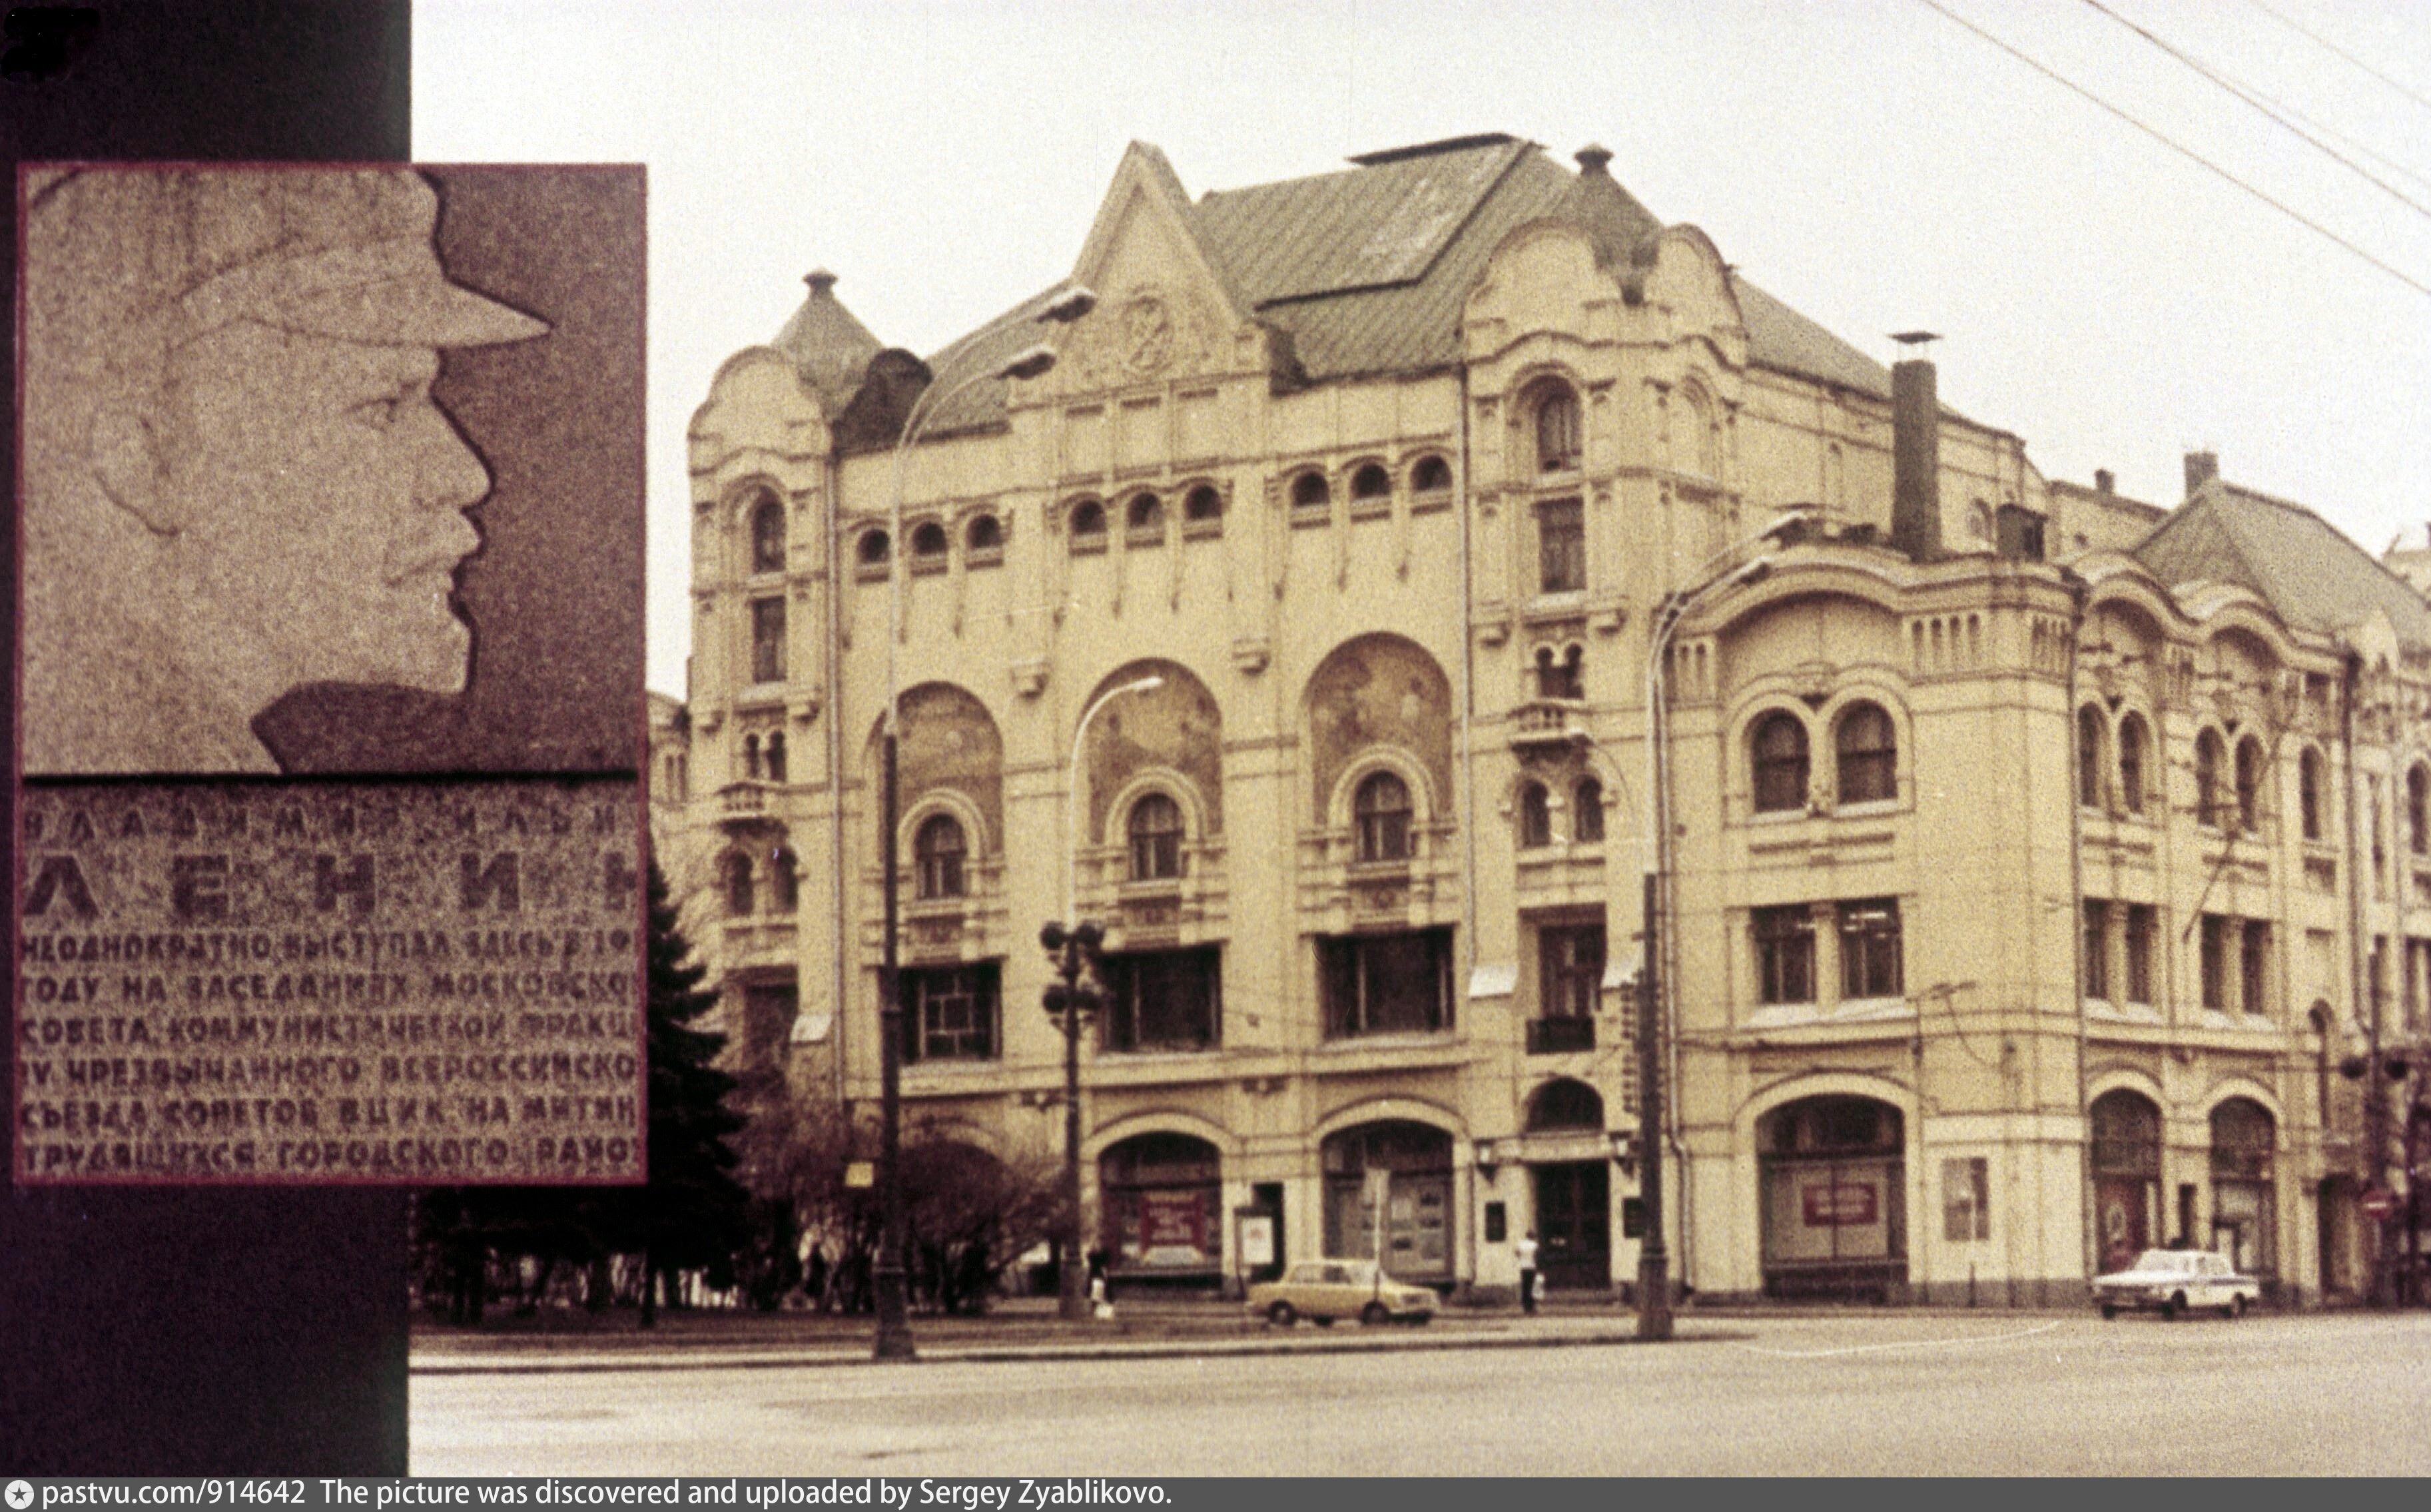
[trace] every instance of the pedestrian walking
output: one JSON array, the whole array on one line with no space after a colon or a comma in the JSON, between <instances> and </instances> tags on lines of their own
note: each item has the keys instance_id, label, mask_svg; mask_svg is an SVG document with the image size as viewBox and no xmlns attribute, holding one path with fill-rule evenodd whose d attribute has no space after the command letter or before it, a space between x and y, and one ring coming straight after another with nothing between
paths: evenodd
<instances>
[{"instance_id":1,"label":"pedestrian walking","mask_svg":"<svg viewBox=\"0 0 2431 1512\"><path fill-rule=\"evenodd\" d=\"M1514 1245L1518 1266L1520 1301L1524 1314L1533 1316L1536 1311L1537 1261L1539 1246L1534 1229L1529 1231Z\"/></svg>"}]
</instances>

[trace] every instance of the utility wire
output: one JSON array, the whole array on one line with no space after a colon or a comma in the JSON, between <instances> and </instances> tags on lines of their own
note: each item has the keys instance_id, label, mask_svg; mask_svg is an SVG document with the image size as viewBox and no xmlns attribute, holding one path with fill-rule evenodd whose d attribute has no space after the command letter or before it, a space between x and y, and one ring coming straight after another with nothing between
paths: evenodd
<instances>
[{"instance_id":1,"label":"utility wire","mask_svg":"<svg viewBox=\"0 0 2431 1512\"><path fill-rule=\"evenodd\" d=\"M2349 170L2420 214L2431 219L2431 208L2413 198L2301 127L2255 92L2104 4L2102 0L2083 0L2086 5L2130 30L2184 65L2253 108Z\"/></svg>"},{"instance_id":2,"label":"utility wire","mask_svg":"<svg viewBox=\"0 0 2431 1512\"><path fill-rule=\"evenodd\" d=\"M1921 4L1955 23L2067 89L2340 247L2421 294L2431 296L2431 284L2425 284L2158 130L2122 109L2104 99L1935 0L1918 0Z\"/></svg>"},{"instance_id":3,"label":"utility wire","mask_svg":"<svg viewBox=\"0 0 2431 1512\"><path fill-rule=\"evenodd\" d=\"M2255 8L2306 38L2418 104L2431 109L2431 101L2412 89L2257 0L2250 0Z\"/></svg>"}]
</instances>

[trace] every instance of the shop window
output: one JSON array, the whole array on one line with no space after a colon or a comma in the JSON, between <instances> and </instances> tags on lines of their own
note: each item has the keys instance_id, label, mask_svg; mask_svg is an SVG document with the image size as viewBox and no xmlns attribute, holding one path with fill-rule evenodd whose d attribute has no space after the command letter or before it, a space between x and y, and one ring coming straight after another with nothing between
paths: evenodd
<instances>
[{"instance_id":1,"label":"shop window","mask_svg":"<svg viewBox=\"0 0 2431 1512\"><path fill-rule=\"evenodd\" d=\"M782 597L754 599L750 604L752 681L763 684L782 681L786 675L785 639L786 605Z\"/></svg>"},{"instance_id":2,"label":"shop window","mask_svg":"<svg viewBox=\"0 0 2431 1512\"><path fill-rule=\"evenodd\" d=\"M1382 464L1371 462L1359 467L1354 471L1350 483L1350 498L1355 511L1362 506L1377 507L1388 503L1391 494L1390 475Z\"/></svg>"},{"instance_id":3,"label":"shop window","mask_svg":"<svg viewBox=\"0 0 2431 1512\"><path fill-rule=\"evenodd\" d=\"M1327 1138L1319 1149L1324 1185L1323 1254L1344 1258L1381 1258L1385 1272L1405 1283L1447 1283L1452 1279L1454 1254L1452 1213L1451 1137L1442 1131L1412 1122L1391 1121L1358 1126ZM1385 1253L1376 1254L1381 1233Z\"/></svg>"},{"instance_id":4,"label":"shop window","mask_svg":"<svg viewBox=\"0 0 2431 1512\"><path fill-rule=\"evenodd\" d=\"M1409 788L1397 774L1381 770L1366 778L1355 790L1353 806L1357 859L1363 863L1408 861L1412 852L1412 811Z\"/></svg>"},{"instance_id":5,"label":"shop window","mask_svg":"<svg viewBox=\"0 0 2431 1512\"><path fill-rule=\"evenodd\" d=\"M2264 762L2259 741L2250 735L2239 741L2236 748L2234 770L2238 827L2240 832L2250 833L2258 828Z\"/></svg>"},{"instance_id":6,"label":"shop window","mask_svg":"<svg viewBox=\"0 0 2431 1512\"><path fill-rule=\"evenodd\" d=\"M904 1016L907 1060L994 1060L998 1054L998 966L992 962L956 967L903 969L898 975Z\"/></svg>"},{"instance_id":7,"label":"shop window","mask_svg":"<svg viewBox=\"0 0 2431 1512\"><path fill-rule=\"evenodd\" d=\"M2081 807L2095 809L2102 808L2103 740L2105 723L2099 708L2089 704L2079 710L2077 719L2077 758L2078 801Z\"/></svg>"},{"instance_id":8,"label":"shop window","mask_svg":"<svg viewBox=\"0 0 2431 1512\"><path fill-rule=\"evenodd\" d=\"M1538 698L1579 700L1584 698L1583 675L1584 649L1574 644L1559 653L1551 646L1541 646L1536 649L1534 670Z\"/></svg>"},{"instance_id":9,"label":"shop window","mask_svg":"<svg viewBox=\"0 0 2431 1512\"><path fill-rule=\"evenodd\" d=\"M1410 486L1413 494L1421 496L1449 494L1454 484L1451 470L1447 460L1441 456L1430 455L1418 460L1410 472Z\"/></svg>"},{"instance_id":10,"label":"shop window","mask_svg":"<svg viewBox=\"0 0 2431 1512\"><path fill-rule=\"evenodd\" d=\"M757 573L780 572L785 568L786 521L782 502L772 494L763 490L749 512L752 572Z\"/></svg>"},{"instance_id":11,"label":"shop window","mask_svg":"<svg viewBox=\"0 0 2431 1512\"><path fill-rule=\"evenodd\" d=\"M2088 899L2083 903L2083 997L2105 1001L2110 996L2108 955L2108 938L2111 905L2107 901Z\"/></svg>"},{"instance_id":12,"label":"shop window","mask_svg":"<svg viewBox=\"0 0 2431 1512\"><path fill-rule=\"evenodd\" d=\"M1070 550L1076 554L1103 550L1106 544L1107 523L1104 506L1096 500L1084 500L1074 507L1069 514Z\"/></svg>"},{"instance_id":13,"label":"shop window","mask_svg":"<svg viewBox=\"0 0 2431 1512\"><path fill-rule=\"evenodd\" d=\"M1526 1127L1530 1133L1584 1130L1602 1131L1604 1124L1604 1101L1593 1086L1574 1079L1561 1078L1550 1081L1537 1090L1530 1101Z\"/></svg>"},{"instance_id":14,"label":"shop window","mask_svg":"<svg viewBox=\"0 0 2431 1512\"><path fill-rule=\"evenodd\" d=\"M1128 825L1131 879L1135 882L1169 880L1182 876L1182 816L1178 803L1169 796L1152 792L1141 798L1131 809Z\"/></svg>"},{"instance_id":15,"label":"shop window","mask_svg":"<svg viewBox=\"0 0 2431 1512\"><path fill-rule=\"evenodd\" d=\"M2406 831L2408 849L2418 857L2431 852L2431 772L2418 764L2408 771L2406 782Z\"/></svg>"},{"instance_id":16,"label":"shop window","mask_svg":"<svg viewBox=\"0 0 2431 1512\"><path fill-rule=\"evenodd\" d=\"M858 565L866 568L884 567L889 561L890 542L887 532L882 528L865 530L857 538L855 550Z\"/></svg>"},{"instance_id":17,"label":"shop window","mask_svg":"<svg viewBox=\"0 0 2431 1512\"><path fill-rule=\"evenodd\" d=\"M1197 527L1212 527L1219 524L1223 513L1223 501L1221 494L1215 487L1202 484L1192 489L1185 497L1183 511L1185 529Z\"/></svg>"},{"instance_id":18,"label":"shop window","mask_svg":"<svg viewBox=\"0 0 2431 1512\"><path fill-rule=\"evenodd\" d=\"M2217 829L2221 826L2224 807L2221 784L2221 768L2223 758L2223 748L2221 737L2214 731L2205 730L2197 737L2195 761L2196 810L2198 824Z\"/></svg>"},{"instance_id":19,"label":"shop window","mask_svg":"<svg viewBox=\"0 0 2431 1512\"><path fill-rule=\"evenodd\" d=\"M1219 1151L1208 1141L1176 1132L1138 1134L1109 1148L1098 1161L1103 1219L1102 1247L1114 1271L1212 1278L1222 1271L1223 1235Z\"/></svg>"},{"instance_id":20,"label":"shop window","mask_svg":"<svg viewBox=\"0 0 2431 1512\"><path fill-rule=\"evenodd\" d=\"M1153 545L1162 543L1165 537L1165 515L1163 502L1155 494L1144 492L1133 496L1126 507L1126 540L1130 545Z\"/></svg>"},{"instance_id":21,"label":"shop window","mask_svg":"<svg viewBox=\"0 0 2431 1512\"><path fill-rule=\"evenodd\" d=\"M2273 1197L2274 1123L2268 1110L2247 1098L2230 1098L2214 1108L2210 1116L2210 1169L2214 1191L2211 1248L2227 1255L2233 1267L2242 1273L2268 1276L2275 1273L2275 1203Z\"/></svg>"},{"instance_id":22,"label":"shop window","mask_svg":"<svg viewBox=\"0 0 2431 1512\"><path fill-rule=\"evenodd\" d=\"M1873 703L1857 703L1847 710L1837 722L1836 757L1839 802L1850 804L1888 800L1896 798L1896 739L1892 721L1886 712Z\"/></svg>"},{"instance_id":23,"label":"shop window","mask_svg":"<svg viewBox=\"0 0 2431 1512\"><path fill-rule=\"evenodd\" d=\"M1579 843L1587 844L1601 843L1604 837L1603 799L1600 781L1592 777L1580 779L1573 791L1572 807L1573 838Z\"/></svg>"},{"instance_id":24,"label":"shop window","mask_svg":"<svg viewBox=\"0 0 2431 1512\"><path fill-rule=\"evenodd\" d=\"M963 898L966 893L965 838L962 824L950 815L937 814L925 820L915 833L914 848L916 872L915 894L922 900Z\"/></svg>"},{"instance_id":25,"label":"shop window","mask_svg":"<svg viewBox=\"0 0 2431 1512\"><path fill-rule=\"evenodd\" d=\"M2253 919L2242 920L2239 932L2239 1005L2243 1014L2266 1016L2272 1010L2270 987L2271 931L2268 922Z\"/></svg>"},{"instance_id":26,"label":"shop window","mask_svg":"<svg viewBox=\"0 0 2431 1512\"><path fill-rule=\"evenodd\" d=\"M1804 1100L1775 1110L1759 1124L1758 1149L1763 1211L1760 1229L1766 1288L1774 1295L1815 1294L1883 1298L1886 1287L1905 1278L1903 1119L1898 1108L1861 1097L1827 1096Z\"/></svg>"},{"instance_id":27,"label":"shop window","mask_svg":"<svg viewBox=\"0 0 2431 1512\"><path fill-rule=\"evenodd\" d=\"M1539 1016L1550 1019L1591 1019L1596 1014L1605 965L1606 932L1602 923L1546 926L1538 930L1539 990Z\"/></svg>"},{"instance_id":28,"label":"shop window","mask_svg":"<svg viewBox=\"0 0 2431 1512\"><path fill-rule=\"evenodd\" d=\"M2091 1163L2095 1186L2095 1219L2102 1271L2126 1269L2142 1252L2153 1247L2160 1231L2160 1115L2153 1101L2135 1092L2120 1088L2096 1099L2088 1112Z\"/></svg>"},{"instance_id":29,"label":"shop window","mask_svg":"<svg viewBox=\"0 0 2431 1512\"><path fill-rule=\"evenodd\" d=\"M1894 999L1903 995L1903 951L1898 900L1886 899L1839 904L1837 910L1842 975L1841 996L1847 1000Z\"/></svg>"},{"instance_id":30,"label":"shop window","mask_svg":"<svg viewBox=\"0 0 2431 1512\"><path fill-rule=\"evenodd\" d=\"M1518 846L1524 849L1545 847L1551 844L1551 822L1549 792L1541 782L1529 781L1522 784L1518 796Z\"/></svg>"},{"instance_id":31,"label":"shop window","mask_svg":"<svg viewBox=\"0 0 2431 1512\"><path fill-rule=\"evenodd\" d=\"M763 763L766 780L775 783L785 783L788 780L788 758L786 739L782 731L769 732L765 743Z\"/></svg>"},{"instance_id":32,"label":"shop window","mask_svg":"<svg viewBox=\"0 0 2431 1512\"><path fill-rule=\"evenodd\" d=\"M1330 503L1330 486L1322 472L1310 471L1301 474L1293 480L1290 492L1291 507L1295 512L1315 512L1324 510Z\"/></svg>"},{"instance_id":33,"label":"shop window","mask_svg":"<svg viewBox=\"0 0 2431 1512\"><path fill-rule=\"evenodd\" d=\"M1209 946L1190 949L1108 955L1102 963L1108 993L1105 1045L1112 1050L1193 1050L1214 1048L1220 1039L1220 954L1218 947Z\"/></svg>"},{"instance_id":34,"label":"shop window","mask_svg":"<svg viewBox=\"0 0 2431 1512\"><path fill-rule=\"evenodd\" d=\"M2225 1012L2227 1006L2227 941L2228 920L2221 915L2204 914L2199 920L2201 1005L2204 1009Z\"/></svg>"},{"instance_id":35,"label":"shop window","mask_svg":"<svg viewBox=\"0 0 2431 1512\"><path fill-rule=\"evenodd\" d=\"M1987 1240L1990 1237L1988 1164L1987 1157L1946 1158L1942 1164L1945 1241L1958 1243Z\"/></svg>"},{"instance_id":36,"label":"shop window","mask_svg":"<svg viewBox=\"0 0 2431 1512\"><path fill-rule=\"evenodd\" d=\"M738 851L729 855L725 864L725 886L727 912L731 918L748 918L755 911L754 867L748 855Z\"/></svg>"},{"instance_id":37,"label":"shop window","mask_svg":"<svg viewBox=\"0 0 2431 1512\"><path fill-rule=\"evenodd\" d=\"M966 561L973 565L1000 561L1003 547L1002 523L994 514L981 514L972 518L965 528Z\"/></svg>"},{"instance_id":38,"label":"shop window","mask_svg":"<svg viewBox=\"0 0 2431 1512\"><path fill-rule=\"evenodd\" d=\"M1450 968L1451 930L1443 928L1396 933L1331 938L1318 941L1327 1037L1339 1038L1388 1033L1438 1033L1451 1026Z\"/></svg>"},{"instance_id":39,"label":"shop window","mask_svg":"<svg viewBox=\"0 0 2431 1512\"><path fill-rule=\"evenodd\" d=\"M2323 837L2323 825L2324 761L2318 749L2307 747L2301 754L2299 768L2300 815L2303 839L2319 843Z\"/></svg>"},{"instance_id":40,"label":"shop window","mask_svg":"<svg viewBox=\"0 0 2431 1512\"><path fill-rule=\"evenodd\" d=\"M1806 731L1802 721L1785 711L1766 715L1755 727L1752 739L1754 808L1758 813L1802 811L1806 805L1809 781L1809 760Z\"/></svg>"},{"instance_id":41,"label":"shop window","mask_svg":"<svg viewBox=\"0 0 2431 1512\"><path fill-rule=\"evenodd\" d=\"M1814 920L1810 910L1803 905L1753 909L1751 919L1756 956L1758 1002L1769 1005L1816 1002Z\"/></svg>"},{"instance_id":42,"label":"shop window","mask_svg":"<svg viewBox=\"0 0 2431 1512\"><path fill-rule=\"evenodd\" d=\"M790 916L798 909L798 859L789 847L778 846L770 857L769 913L779 916Z\"/></svg>"},{"instance_id":43,"label":"shop window","mask_svg":"<svg viewBox=\"0 0 2431 1512\"><path fill-rule=\"evenodd\" d=\"M1586 584L1583 504L1579 499L1546 501L1536 508L1541 593L1551 594L1583 590Z\"/></svg>"},{"instance_id":44,"label":"shop window","mask_svg":"<svg viewBox=\"0 0 2431 1512\"><path fill-rule=\"evenodd\" d=\"M1578 469L1582 453L1580 409L1575 394L1565 384L1549 383L1540 390L1533 411L1538 470L1546 474Z\"/></svg>"},{"instance_id":45,"label":"shop window","mask_svg":"<svg viewBox=\"0 0 2431 1512\"><path fill-rule=\"evenodd\" d=\"M2121 723L2119 740L2121 799L2128 813L2141 815L2145 809L2148 736L2146 725L2140 715L2131 713Z\"/></svg>"}]
</instances>

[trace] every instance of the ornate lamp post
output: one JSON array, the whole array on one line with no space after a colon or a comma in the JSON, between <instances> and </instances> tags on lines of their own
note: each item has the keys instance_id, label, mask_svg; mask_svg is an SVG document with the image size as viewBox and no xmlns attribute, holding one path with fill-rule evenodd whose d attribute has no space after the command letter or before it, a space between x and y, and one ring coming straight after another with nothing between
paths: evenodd
<instances>
[{"instance_id":1,"label":"ornate lamp post","mask_svg":"<svg viewBox=\"0 0 2431 1512\"><path fill-rule=\"evenodd\" d=\"M1031 346L994 369L974 374L937 396L933 386L915 400L895 451L888 542L890 604L886 662L887 697L881 742L882 957L880 976L881 1127L878 1178L881 1214L880 1248L872 1268L876 1327L872 1354L879 1359L909 1359L915 1353L908 1323L902 1251L906 1239L899 1169L902 1016L899 975L899 879L898 875L899 779L898 749L900 686L897 653L903 631L904 544L902 530L906 455L927 423L952 397L983 379L1031 379L1048 371L1058 359L1054 349L1043 344ZM1094 309L1096 295L1085 288L1073 285L1045 305L1035 318L1042 323L1069 324Z\"/></svg>"}]
</instances>

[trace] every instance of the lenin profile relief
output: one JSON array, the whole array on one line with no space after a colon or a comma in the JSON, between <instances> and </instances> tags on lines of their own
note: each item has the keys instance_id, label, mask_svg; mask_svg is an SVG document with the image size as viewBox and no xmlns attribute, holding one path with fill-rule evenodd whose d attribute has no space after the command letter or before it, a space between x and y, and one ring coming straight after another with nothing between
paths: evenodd
<instances>
[{"instance_id":1,"label":"lenin profile relief","mask_svg":"<svg viewBox=\"0 0 2431 1512\"><path fill-rule=\"evenodd\" d=\"M633 765L640 726L642 189L640 169L92 165L35 166L21 173L21 769L26 777L215 773L609 770Z\"/></svg>"}]
</instances>

